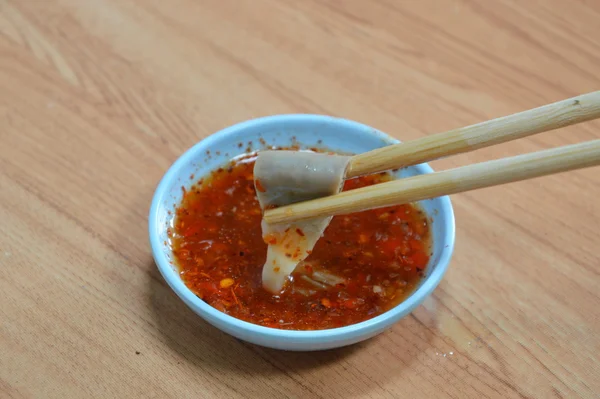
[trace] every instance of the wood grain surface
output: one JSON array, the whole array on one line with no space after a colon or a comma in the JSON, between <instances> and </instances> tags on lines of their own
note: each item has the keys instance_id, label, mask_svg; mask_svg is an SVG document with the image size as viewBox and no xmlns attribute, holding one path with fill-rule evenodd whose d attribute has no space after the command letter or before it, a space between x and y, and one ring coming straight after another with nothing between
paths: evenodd
<instances>
[{"instance_id":1,"label":"wood grain surface","mask_svg":"<svg viewBox=\"0 0 600 399\"><path fill-rule=\"evenodd\" d=\"M600 88L600 2L579 0L449 1L346 0L0 0L0 398L225 398L248 397L275 398L596 398L600 390L600 169L588 169L454 196L457 225L457 248L447 276L432 297L383 335L349 348L318 353L286 353L245 344L209 326L184 305L165 284L152 261L147 235L147 213L155 186L170 164L188 147L221 128L252 117L289 112L324 113L358 120L405 140L412 139L516 112ZM591 122L432 163L440 169L599 138L600 122Z\"/></svg>"}]
</instances>

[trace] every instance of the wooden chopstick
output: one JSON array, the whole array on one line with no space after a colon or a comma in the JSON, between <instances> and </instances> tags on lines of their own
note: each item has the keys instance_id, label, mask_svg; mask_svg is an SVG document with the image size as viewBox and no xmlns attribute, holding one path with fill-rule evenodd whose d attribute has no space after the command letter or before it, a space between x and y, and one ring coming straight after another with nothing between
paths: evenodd
<instances>
[{"instance_id":1,"label":"wooden chopstick","mask_svg":"<svg viewBox=\"0 0 600 399\"><path fill-rule=\"evenodd\" d=\"M451 194L596 165L600 163L600 140L467 166L442 172L409 178L350 191L323 198L266 211L264 216L266 223L280 223L322 216L337 215ZM389 146L352 157L346 172L346 178L408 166L521 138L538 133L586 121L600 117L600 90L526 111L396 145Z\"/></svg>"},{"instance_id":2,"label":"wooden chopstick","mask_svg":"<svg viewBox=\"0 0 600 399\"><path fill-rule=\"evenodd\" d=\"M387 206L406 203L498 185L576 169L600 165L600 139L587 142L475 164L444 171L397 180L353 190L334 195L266 211L264 217L266 222L272 224L283 223L308 219L321 216L339 215Z\"/></svg>"},{"instance_id":3,"label":"wooden chopstick","mask_svg":"<svg viewBox=\"0 0 600 399\"><path fill-rule=\"evenodd\" d=\"M350 161L346 174L347 178L414 165L452 155L466 152L509 141L529 136L535 134L586 121L600 117L600 90L522 112L457 129L394 145L389 146L354 156Z\"/></svg>"}]
</instances>

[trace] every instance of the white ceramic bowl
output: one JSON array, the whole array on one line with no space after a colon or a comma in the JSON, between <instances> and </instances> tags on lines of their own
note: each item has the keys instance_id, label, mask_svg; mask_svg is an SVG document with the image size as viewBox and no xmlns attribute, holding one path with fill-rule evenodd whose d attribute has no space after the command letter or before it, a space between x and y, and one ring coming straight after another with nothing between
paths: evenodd
<instances>
[{"instance_id":1,"label":"white ceramic bowl","mask_svg":"<svg viewBox=\"0 0 600 399\"><path fill-rule=\"evenodd\" d=\"M188 187L204 175L221 166L233 157L246 152L248 144L254 149L261 149L261 143L278 146L289 146L293 142L305 147L326 147L332 150L348 153L360 153L398 142L394 139L372 128L352 121L320 115L279 115L252 120L229 127L206 138L184 153L170 168L159 184L153 198L149 218L149 233L154 259L162 275L173 290L193 311L214 326L238 338L255 344L278 349L302 351L327 349L349 345L377 335L409 313L429 295L440 282L448 266L454 248L455 232L453 210L448 196L420 202L422 207L432 221L433 254L426 269L426 276L420 285L406 300L387 312L369 320L341 328L313 331L293 331L270 328L253 324L222 313L201 300L185 286L173 261L172 251L168 244L167 228L172 224L174 208L179 205L182 197L182 186ZM397 174L398 178L433 172L428 165L422 164L401 170ZM196 180L189 180L192 173Z\"/></svg>"}]
</instances>

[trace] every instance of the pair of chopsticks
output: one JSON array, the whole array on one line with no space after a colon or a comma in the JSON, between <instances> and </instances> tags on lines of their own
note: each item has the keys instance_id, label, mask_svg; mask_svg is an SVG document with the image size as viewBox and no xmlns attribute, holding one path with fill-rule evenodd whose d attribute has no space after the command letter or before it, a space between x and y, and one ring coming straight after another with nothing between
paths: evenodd
<instances>
[{"instance_id":1,"label":"pair of chopsticks","mask_svg":"<svg viewBox=\"0 0 600 399\"><path fill-rule=\"evenodd\" d=\"M264 215L266 223L280 223L296 221L317 217L344 214L438 197L577 169L600 165L600 139L466 166L444 171L396 180L266 211ZM411 141L382 148L352 157L346 172L346 179L364 175L404 167L482 148L594 119L600 118L600 90L526 111Z\"/></svg>"}]
</instances>

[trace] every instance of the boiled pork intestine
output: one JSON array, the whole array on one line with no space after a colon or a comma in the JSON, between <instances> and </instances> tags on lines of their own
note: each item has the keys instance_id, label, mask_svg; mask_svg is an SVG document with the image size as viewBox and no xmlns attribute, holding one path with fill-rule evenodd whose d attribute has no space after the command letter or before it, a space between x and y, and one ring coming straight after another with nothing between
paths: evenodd
<instances>
[{"instance_id":1,"label":"boiled pork intestine","mask_svg":"<svg viewBox=\"0 0 600 399\"><path fill-rule=\"evenodd\" d=\"M254 169L255 187L260 205L263 210L331 195L338 193L342 189L346 168L351 157L302 151L263 151L258 153ZM262 225L263 238L268 245L267 257L262 274L264 288L274 293L280 292L289 276L300 262L306 259L330 222L333 217L316 218L289 224L267 224L263 218Z\"/></svg>"}]
</instances>

